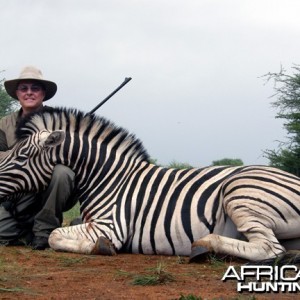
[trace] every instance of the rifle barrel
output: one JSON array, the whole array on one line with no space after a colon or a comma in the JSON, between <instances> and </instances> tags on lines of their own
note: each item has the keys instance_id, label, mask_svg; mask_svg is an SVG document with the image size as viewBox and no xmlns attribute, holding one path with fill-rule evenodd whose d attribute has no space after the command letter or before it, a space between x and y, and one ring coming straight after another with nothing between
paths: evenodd
<instances>
[{"instance_id":1,"label":"rifle barrel","mask_svg":"<svg viewBox=\"0 0 300 300\"><path fill-rule=\"evenodd\" d=\"M126 77L122 84L118 87L102 101L93 109L88 113L91 114L93 113L98 109L106 102L116 93L132 79L131 77Z\"/></svg>"}]
</instances>

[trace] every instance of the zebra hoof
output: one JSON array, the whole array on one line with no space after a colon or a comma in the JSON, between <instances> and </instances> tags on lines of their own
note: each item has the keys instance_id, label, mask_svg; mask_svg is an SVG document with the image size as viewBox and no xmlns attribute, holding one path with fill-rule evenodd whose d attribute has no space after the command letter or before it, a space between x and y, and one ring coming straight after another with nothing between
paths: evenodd
<instances>
[{"instance_id":1,"label":"zebra hoof","mask_svg":"<svg viewBox=\"0 0 300 300\"><path fill-rule=\"evenodd\" d=\"M196 247L192 247L191 253L190 255L189 262L192 263L196 262L197 263L202 262L206 259L206 255L209 252L207 248L198 246L194 246Z\"/></svg>"},{"instance_id":2,"label":"zebra hoof","mask_svg":"<svg viewBox=\"0 0 300 300\"><path fill-rule=\"evenodd\" d=\"M114 246L111 241L103 237L99 237L93 249L91 254L95 254L112 256L117 254Z\"/></svg>"}]
</instances>

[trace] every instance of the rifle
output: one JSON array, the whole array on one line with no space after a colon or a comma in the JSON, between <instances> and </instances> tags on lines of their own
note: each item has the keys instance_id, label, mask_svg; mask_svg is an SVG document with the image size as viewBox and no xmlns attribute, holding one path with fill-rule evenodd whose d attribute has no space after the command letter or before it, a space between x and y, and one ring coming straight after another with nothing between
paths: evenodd
<instances>
[{"instance_id":1,"label":"rifle","mask_svg":"<svg viewBox=\"0 0 300 300\"><path fill-rule=\"evenodd\" d=\"M93 109L88 113L91 114L93 113L98 109L106 102L116 93L132 79L131 77L126 77L122 84L118 87L102 101Z\"/></svg>"}]
</instances>

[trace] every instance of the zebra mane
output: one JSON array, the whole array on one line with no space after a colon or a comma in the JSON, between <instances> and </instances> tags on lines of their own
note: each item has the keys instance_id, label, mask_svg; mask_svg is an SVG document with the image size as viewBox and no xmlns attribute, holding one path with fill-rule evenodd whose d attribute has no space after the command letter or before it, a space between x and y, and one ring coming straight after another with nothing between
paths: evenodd
<instances>
[{"instance_id":1,"label":"zebra mane","mask_svg":"<svg viewBox=\"0 0 300 300\"><path fill-rule=\"evenodd\" d=\"M18 141L28 137L29 136L43 130L62 130L66 132L72 132L79 133L83 136L86 136L90 134L95 138L100 138L102 143L107 143L117 136L118 142L118 146L119 150L123 146L128 149L142 160L149 162L149 156L142 143L139 139L136 138L134 134L130 134L127 130L121 127L117 126L112 122L103 117L100 117L94 114L85 113L75 108L53 107L49 107L45 106L42 111L30 114L20 120L15 133Z\"/></svg>"}]
</instances>

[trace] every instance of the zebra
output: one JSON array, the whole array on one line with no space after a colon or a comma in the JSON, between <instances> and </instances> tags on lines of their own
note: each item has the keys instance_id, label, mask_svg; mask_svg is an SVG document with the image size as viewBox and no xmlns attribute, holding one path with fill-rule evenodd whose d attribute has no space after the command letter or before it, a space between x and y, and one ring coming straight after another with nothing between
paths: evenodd
<instances>
[{"instance_id":1,"label":"zebra","mask_svg":"<svg viewBox=\"0 0 300 300\"><path fill-rule=\"evenodd\" d=\"M21 121L16 132L18 143L10 150L0 155L0 200L8 197L15 202L19 195L25 192L40 191L45 188L50 180L52 170L57 163L69 166L76 173L76 185L83 224L58 228L50 234L49 243L54 250L88 254L114 255L121 252L151 254L188 256L192 259L200 257L209 252L220 253L252 261L260 261L284 256L290 250L298 250L300 245L300 178L288 173L272 167L255 165L247 166L214 166L199 168L178 169L162 167L151 163L149 156L142 143L136 136L105 118L73 109L57 107L30 115Z\"/></svg>"}]
</instances>

